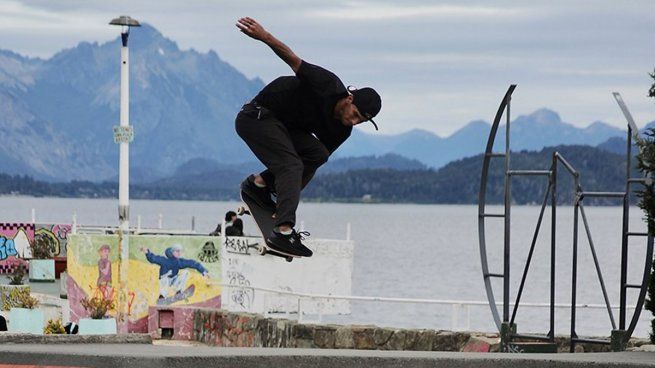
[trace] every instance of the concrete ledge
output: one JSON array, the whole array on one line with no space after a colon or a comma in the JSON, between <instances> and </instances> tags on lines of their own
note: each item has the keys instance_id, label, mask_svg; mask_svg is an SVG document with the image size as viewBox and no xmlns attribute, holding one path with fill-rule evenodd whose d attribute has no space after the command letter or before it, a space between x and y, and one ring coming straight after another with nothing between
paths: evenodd
<instances>
[{"instance_id":1,"label":"concrete ledge","mask_svg":"<svg viewBox=\"0 0 655 368\"><path fill-rule=\"evenodd\" d=\"M537 368L579 368L655 367L655 354L644 352L571 354L537 354L527 355L484 353L376 351L312 349L236 348L182 347L143 345L82 345L70 344L68 345L22 345L0 346L0 364L63 365L83 367L175 368L180 367L227 367L252 368L265 366L290 368L297 367L329 368L360 367L392 367L415 368L438 367L461 368L496 367L505 368L514 367Z\"/></svg>"},{"instance_id":2,"label":"concrete ledge","mask_svg":"<svg viewBox=\"0 0 655 368\"><path fill-rule=\"evenodd\" d=\"M0 345L5 344L152 344L152 339L149 334L105 335L69 335L65 334L59 335L39 335L27 334L5 333L0 333Z\"/></svg>"}]
</instances>

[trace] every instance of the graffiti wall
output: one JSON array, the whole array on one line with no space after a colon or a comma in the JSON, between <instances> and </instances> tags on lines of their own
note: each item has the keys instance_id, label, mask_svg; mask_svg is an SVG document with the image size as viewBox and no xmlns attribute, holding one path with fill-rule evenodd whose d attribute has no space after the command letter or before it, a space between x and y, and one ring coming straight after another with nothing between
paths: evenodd
<instances>
[{"instance_id":1,"label":"graffiti wall","mask_svg":"<svg viewBox=\"0 0 655 368\"><path fill-rule=\"evenodd\" d=\"M289 263L285 259L269 255L262 256L257 253L257 247L264 239L251 237L226 237L222 248L223 268L223 282L227 285L223 292L223 307L229 310L256 313L295 312L298 308L298 297L279 294L248 288L249 286L270 289L313 294L351 295L352 285L353 251L354 245L352 241L312 239L304 242L315 254L309 258L296 259ZM316 300L302 299L301 304L302 312L313 314L350 314L350 304L343 300Z\"/></svg>"},{"instance_id":2,"label":"graffiti wall","mask_svg":"<svg viewBox=\"0 0 655 368\"><path fill-rule=\"evenodd\" d=\"M52 245L55 250L55 256L66 257L66 247L68 239L68 236L71 232L71 224L36 224L34 227L34 234L38 237L40 236L46 238Z\"/></svg>"},{"instance_id":3,"label":"graffiti wall","mask_svg":"<svg viewBox=\"0 0 655 368\"><path fill-rule=\"evenodd\" d=\"M43 224L21 223L0 223L0 274L12 273L18 266L28 267L27 259L32 258L30 243L34 241L35 237L41 237L47 240L50 244L55 256L66 257L66 247L68 235L71 231L71 224Z\"/></svg>"},{"instance_id":4,"label":"graffiti wall","mask_svg":"<svg viewBox=\"0 0 655 368\"><path fill-rule=\"evenodd\" d=\"M147 332L148 305L191 305L217 308L221 306L221 276L220 238L205 236L158 236L130 236L129 241L128 283L127 281L130 330L136 332ZM72 322L88 315L80 304L80 299L99 296L116 300L118 281L118 237L114 235L78 235L68 235L67 251L68 275L67 286Z\"/></svg>"},{"instance_id":5,"label":"graffiti wall","mask_svg":"<svg viewBox=\"0 0 655 368\"><path fill-rule=\"evenodd\" d=\"M34 240L35 230L34 224L28 223L0 223L0 274L13 273L16 268L22 266L27 268L27 262L23 259L31 257L30 243Z\"/></svg>"}]
</instances>

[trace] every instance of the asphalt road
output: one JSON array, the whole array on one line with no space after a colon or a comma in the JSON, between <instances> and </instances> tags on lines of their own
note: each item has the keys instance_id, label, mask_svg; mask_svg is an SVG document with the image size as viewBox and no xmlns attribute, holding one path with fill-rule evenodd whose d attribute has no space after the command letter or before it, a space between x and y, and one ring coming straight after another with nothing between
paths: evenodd
<instances>
[{"instance_id":1,"label":"asphalt road","mask_svg":"<svg viewBox=\"0 0 655 368\"><path fill-rule=\"evenodd\" d=\"M18 365L72 367L141 367L145 368L192 367L237 367L241 368L262 367L323 367L327 368L364 367L402 367L406 368L421 367L467 368L490 367L563 367L592 367L596 368L613 367L655 367L655 352L594 353L578 354L524 354L520 355L510 354L427 352L369 351L347 350L244 348L218 348L202 346L159 346L143 344L75 344L59 345L37 344L2 344L0 348L0 368L9 368Z\"/></svg>"}]
</instances>

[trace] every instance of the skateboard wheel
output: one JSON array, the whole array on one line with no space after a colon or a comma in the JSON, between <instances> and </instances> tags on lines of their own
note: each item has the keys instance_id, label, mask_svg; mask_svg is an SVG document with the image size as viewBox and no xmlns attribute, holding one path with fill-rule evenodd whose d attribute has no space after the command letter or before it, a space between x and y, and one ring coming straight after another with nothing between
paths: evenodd
<instances>
[{"instance_id":1,"label":"skateboard wheel","mask_svg":"<svg viewBox=\"0 0 655 368\"><path fill-rule=\"evenodd\" d=\"M245 214L249 214L248 211L245 206L241 206L237 209L237 213L239 216L243 216Z\"/></svg>"},{"instance_id":2,"label":"skateboard wheel","mask_svg":"<svg viewBox=\"0 0 655 368\"><path fill-rule=\"evenodd\" d=\"M292 262L293 261L293 257L286 257L286 261L288 262Z\"/></svg>"},{"instance_id":3,"label":"skateboard wheel","mask_svg":"<svg viewBox=\"0 0 655 368\"><path fill-rule=\"evenodd\" d=\"M263 246L259 246L257 250L260 255L265 255L267 252L266 248Z\"/></svg>"}]
</instances>

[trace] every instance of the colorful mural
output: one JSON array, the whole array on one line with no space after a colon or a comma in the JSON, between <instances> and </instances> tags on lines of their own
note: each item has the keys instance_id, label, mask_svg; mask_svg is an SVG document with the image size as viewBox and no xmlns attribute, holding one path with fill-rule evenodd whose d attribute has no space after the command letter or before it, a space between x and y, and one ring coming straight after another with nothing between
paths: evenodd
<instances>
[{"instance_id":1,"label":"colorful mural","mask_svg":"<svg viewBox=\"0 0 655 368\"><path fill-rule=\"evenodd\" d=\"M34 224L28 223L0 223L0 274L4 274L13 273L18 266L28 267L27 261L23 260L26 258L31 258L31 252L30 243L34 240L35 231Z\"/></svg>"},{"instance_id":2,"label":"colorful mural","mask_svg":"<svg viewBox=\"0 0 655 368\"><path fill-rule=\"evenodd\" d=\"M205 236L130 236L129 243L128 283L127 281L130 331L137 332L147 332L148 307L155 305L191 305L211 307L221 307L221 260L216 250L220 245L220 238ZM71 311L71 320L75 321L87 315L79 303L82 298L97 296L116 299L118 282L118 237L114 235L69 235L67 248L68 278L67 283L68 295Z\"/></svg>"},{"instance_id":3,"label":"colorful mural","mask_svg":"<svg viewBox=\"0 0 655 368\"><path fill-rule=\"evenodd\" d=\"M68 235L71 231L71 224L43 224L21 223L0 223L0 274L6 274L14 272L15 268L19 266L28 267L27 259L32 258L30 243L37 237L43 237L47 239L55 250L54 256L66 257L66 246Z\"/></svg>"}]
</instances>

